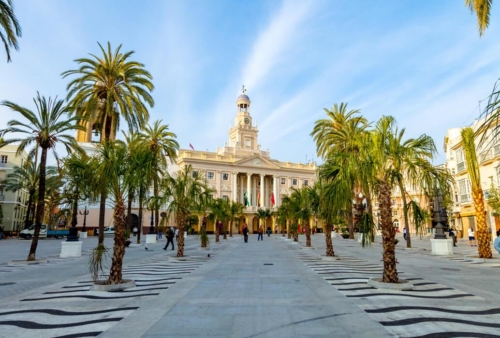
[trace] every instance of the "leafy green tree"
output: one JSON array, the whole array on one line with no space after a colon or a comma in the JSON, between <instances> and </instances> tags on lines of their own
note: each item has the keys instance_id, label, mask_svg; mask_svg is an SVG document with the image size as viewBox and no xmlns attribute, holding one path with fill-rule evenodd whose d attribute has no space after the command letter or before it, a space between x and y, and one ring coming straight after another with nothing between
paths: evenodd
<instances>
[{"instance_id":1,"label":"leafy green tree","mask_svg":"<svg viewBox=\"0 0 500 338\"><path fill-rule=\"evenodd\" d=\"M477 158L474 132L470 126L462 129L461 133L462 143L464 151L467 169L471 182L472 198L473 198L477 221L475 234L478 241L478 252L480 258L492 258L492 254L490 242L490 235L486 224L484 200L484 194L481 185L480 170Z\"/></svg>"},{"instance_id":2,"label":"leafy green tree","mask_svg":"<svg viewBox=\"0 0 500 338\"><path fill-rule=\"evenodd\" d=\"M291 200L293 201L295 217L305 229L306 241L306 247L311 247L311 234L310 219L313 212L311 208L310 187L303 187L299 189L292 188L292 192L290 196Z\"/></svg>"},{"instance_id":3,"label":"leafy green tree","mask_svg":"<svg viewBox=\"0 0 500 338\"><path fill-rule=\"evenodd\" d=\"M2 40L7 56L7 62L11 62L11 57L10 52L12 47L13 48L18 51L19 49L17 38L22 36L22 30L20 25L15 15L14 10L14 0L0 0L0 39Z\"/></svg>"},{"instance_id":4,"label":"leafy green tree","mask_svg":"<svg viewBox=\"0 0 500 338\"><path fill-rule=\"evenodd\" d=\"M255 214L253 215L256 216L259 220L259 227L262 226L264 227L265 225L265 220L266 220L273 215L272 214L271 210L266 208L267 209L258 208ZM264 224L262 224L262 220L264 220Z\"/></svg>"},{"instance_id":5,"label":"leafy green tree","mask_svg":"<svg viewBox=\"0 0 500 338\"><path fill-rule=\"evenodd\" d=\"M213 222L215 229L215 241L218 242L220 241L220 231L224 229L218 226L219 222L223 223L228 217L228 202L221 198L217 198L212 201L210 208L210 212L208 216L209 220Z\"/></svg>"},{"instance_id":6,"label":"leafy green tree","mask_svg":"<svg viewBox=\"0 0 500 338\"><path fill-rule=\"evenodd\" d=\"M63 100L57 100L47 99L38 95L34 100L37 111L36 113L28 109L9 101L3 101L2 104L20 115L29 122L26 123L15 120L8 121L6 129L0 131L0 136L4 136L11 133L25 135L25 138L4 139L0 147L8 144L19 143L17 153L19 155L29 146L34 143L41 149L40 160L40 172L37 207L35 225L35 230L27 261L34 261L36 258L36 251L41 224L43 218L44 212L46 181L46 167L48 150L52 149L57 160L58 157L54 147L59 144L65 147L68 153L76 151L83 152L74 139L68 132L85 129L79 124L83 117L77 116L66 117L68 108L63 105Z\"/></svg>"},{"instance_id":7,"label":"leafy green tree","mask_svg":"<svg viewBox=\"0 0 500 338\"><path fill-rule=\"evenodd\" d=\"M492 215L495 217L500 217L500 191L496 188L494 184L492 183L489 190L489 194L487 202L488 204L492 209Z\"/></svg>"},{"instance_id":8,"label":"leafy green tree","mask_svg":"<svg viewBox=\"0 0 500 338\"><path fill-rule=\"evenodd\" d=\"M206 230L208 217L210 208L213 201L212 196L213 191L210 189L208 189L205 181L205 188L201 192L197 199L196 198L195 204L192 210L199 218L200 225L199 230L199 234L202 248L206 248L209 242L209 239Z\"/></svg>"},{"instance_id":9,"label":"leafy green tree","mask_svg":"<svg viewBox=\"0 0 500 338\"><path fill-rule=\"evenodd\" d=\"M139 137L144 146L145 149L150 152L153 159L152 162L152 167L153 193L156 198L159 198L158 183L167 165L167 157L172 164L178 156L176 152L179 148L179 143L175 140L176 135L168 130L168 125L162 125L161 119L154 122L152 126L146 124L145 128ZM157 208L154 212L154 216L155 232L158 232L159 212Z\"/></svg>"}]
</instances>

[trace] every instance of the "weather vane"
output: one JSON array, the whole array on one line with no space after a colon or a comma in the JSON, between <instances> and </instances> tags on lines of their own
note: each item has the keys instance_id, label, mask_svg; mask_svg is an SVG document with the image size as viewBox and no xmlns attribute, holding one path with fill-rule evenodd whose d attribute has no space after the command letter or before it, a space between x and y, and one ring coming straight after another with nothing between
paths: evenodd
<instances>
[{"instance_id":1,"label":"weather vane","mask_svg":"<svg viewBox=\"0 0 500 338\"><path fill-rule=\"evenodd\" d=\"M242 93L245 94L247 90L243 84L242 87Z\"/></svg>"}]
</instances>

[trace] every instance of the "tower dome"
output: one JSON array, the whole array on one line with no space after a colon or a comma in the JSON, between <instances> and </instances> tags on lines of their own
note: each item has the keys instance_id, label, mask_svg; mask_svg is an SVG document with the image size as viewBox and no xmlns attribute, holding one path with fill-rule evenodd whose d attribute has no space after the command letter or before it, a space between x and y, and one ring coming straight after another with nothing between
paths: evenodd
<instances>
[{"instance_id":1,"label":"tower dome","mask_svg":"<svg viewBox=\"0 0 500 338\"><path fill-rule=\"evenodd\" d=\"M242 87L242 94L239 95L236 100L236 103L238 107L241 107L241 105L246 105L247 108L249 106L251 102L249 97L245 94L247 90L246 89L243 85Z\"/></svg>"}]
</instances>

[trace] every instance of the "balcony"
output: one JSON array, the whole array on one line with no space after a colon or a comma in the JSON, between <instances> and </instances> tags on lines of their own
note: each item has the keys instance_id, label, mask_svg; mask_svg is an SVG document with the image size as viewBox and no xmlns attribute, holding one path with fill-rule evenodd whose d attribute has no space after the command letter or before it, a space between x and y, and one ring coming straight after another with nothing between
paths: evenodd
<instances>
[{"instance_id":1,"label":"balcony","mask_svg":"<svg viewBox=\"0 0 500 338\"><path fill-rule=\"evenodd\" d=\"M463 194L461 195L460 196L460 202L462 203L466 203L471 201L471 194Z\"/></svg>"},{"instance_id":2,"label":"balcony","mask_svg":"<svg viewBox=\"0 0 500 338\"><path fill-rule=\"evenodd\" d=\"M459 172L465 170L465 162L460 162L462 163L458 163L457 166L457 172Z\"/></svg>"},{"instance_id":3,"label":"balcony","mask_svg":"<svg viewBox=\"0 0 500 338\"><path fill-rule=\"evenodd\" d=\"M7 167L7 163L0 163L0 168L5 167Z\"/></svg>"}]
</instances>

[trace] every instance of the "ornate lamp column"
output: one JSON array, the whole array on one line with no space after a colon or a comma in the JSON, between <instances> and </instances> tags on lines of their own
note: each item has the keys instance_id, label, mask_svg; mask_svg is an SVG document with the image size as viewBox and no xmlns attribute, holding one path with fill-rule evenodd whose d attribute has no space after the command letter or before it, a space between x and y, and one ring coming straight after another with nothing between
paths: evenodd
<instances>
[{"instance_id":1,"label":"ornate lamp column","mask_svg":"<svg viewBox=\"0 0 500 338\"><path fill-rule=\"evenodd\" d=\"M82 230L82 232L86 232L87 231L86 228L86 217L89 213L89 210L87 210L86 204L83 213L80 209L79 212L80 215L84 215L83 225Z\"/></svg>"},{"instance_id":2,"label":"ornate lamp column","mask_svg":"<svg viewBox=\"0 0 500 338\"><path fill-rule=\"evenodd\" d=\"M72 226L70 229L69 234L67 237L67 242L75 242L79 241L78 236L77 227L76 229L77 223L78 207L77 209L79 196L78 186L76 186L75 190L73 203L72 218L71 224Z\"/></svg>"}]
</instances>

